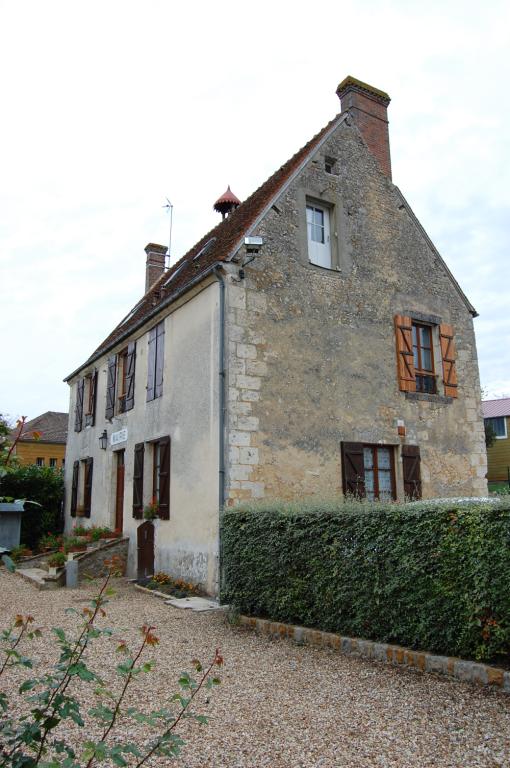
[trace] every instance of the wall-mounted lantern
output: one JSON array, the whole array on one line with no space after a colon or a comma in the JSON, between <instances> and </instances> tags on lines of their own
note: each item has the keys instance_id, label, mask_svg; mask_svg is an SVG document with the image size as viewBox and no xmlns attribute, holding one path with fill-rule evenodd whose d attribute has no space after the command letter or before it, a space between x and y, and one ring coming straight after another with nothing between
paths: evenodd
<instances>
[{"instance_id":1,"label":"wall-mounted lantern","mask_svg":"<svg viewBox=\"0 0 510 768\"><path fill-rule=\"evenodd\" d=\"M108 438L106 428L99 437L100 448L103 450L106 450L108 442Z\"/></svg>"}]
</instances>

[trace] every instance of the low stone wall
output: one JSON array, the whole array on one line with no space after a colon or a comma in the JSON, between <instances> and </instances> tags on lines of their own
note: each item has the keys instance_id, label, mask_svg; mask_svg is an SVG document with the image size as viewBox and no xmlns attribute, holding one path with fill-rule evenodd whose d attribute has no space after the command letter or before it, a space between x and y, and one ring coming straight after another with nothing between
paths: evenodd
<instances>
[{"instance_id":1,"label":"low stone wall","mask_svg":"<svg viewBox=\"0 0 510 768\"><path fill-rule=\"evenodd\" d=\"M469 682L481 685L490 685L510 694L510 671L487 665L454 657L441 656L409 649L404 647L355 638L345 637L332 633L241 615L240 624L263 634L283 638L288 638L298 643L303 643L328 648L342 652L399 666L409 667L422 672L429 672L449 676L465 682Z\"/></svg>"},{"instance_id":2,"label":"low stone wall","mask_svg":"<svg viewBox=\"0 0 510 768\"><path fill-rule=\"evenodd\" d=\"M129 542L129 538L109 540L103 540L101 546L76 555L74 559L78 562L78 579L81 584L88 578L98 578L106 575L108 565L114 561L116 569L118 569L121 575L125 575L127 562Z\"/></svg>"}]
</instances>

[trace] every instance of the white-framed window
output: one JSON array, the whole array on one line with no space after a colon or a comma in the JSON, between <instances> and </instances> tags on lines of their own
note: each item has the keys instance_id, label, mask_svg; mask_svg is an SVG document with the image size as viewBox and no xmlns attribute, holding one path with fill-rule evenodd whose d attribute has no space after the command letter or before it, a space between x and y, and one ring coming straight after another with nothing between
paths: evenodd
<instances>
[{"instance_id":1,"label":"white-framed window","mask_svg":"<svg viewBox=\"0 0 510 768\"><path fill-rule=\"evenodd\" d=\"M330 231L330 217L328 209L309 202L306 207L307 234L308 246L308 254L310 263L326 268L331 269L332 265L331 254Z\"/></svg>"},{"instance_id":2,"label":"white-framed window","mask_svg":"<svg viewBox=\"0 0 510 768\"><path fill-rule=\"evenodd\" d=\"M486 423L490 425L494 431L495 435L497 439L507 439L507 432L506 417L502 416L500 417L493 417L485 419Z\"/></svg>"}]
</instances>

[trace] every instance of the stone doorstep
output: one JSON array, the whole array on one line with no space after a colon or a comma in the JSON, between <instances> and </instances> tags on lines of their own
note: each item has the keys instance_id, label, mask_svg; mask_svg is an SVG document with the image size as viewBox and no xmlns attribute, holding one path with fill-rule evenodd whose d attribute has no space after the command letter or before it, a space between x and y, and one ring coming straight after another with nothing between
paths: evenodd
<instances>
[{"instance_id":1,"label":"stone doorstep","mask_svg":"<svg viewBox=\"0 0 510 768\"><path fill-rule=\"evenodd\" d=\"M229 608L225 605L221 605L215 601L207 598L198 597L176 598L171 598L168 594L146 588L133 582L135 580L131 580L135 589L165 600L166 604L176 608L185 609L190 609L197 612L206 612L216 610L220 610L224 611Z\"/></svg>"},{"instance_id":2,"label":"stone doorstep","mask_svg":"<svg viewBox=\"0 0 510 768\"><path fill-rule=\"evenodd\" d=\"M16 568L15 573L25 580L33 585L40 590L58 589L61 585L62 571L55 576L50 576L48 571L39 568L33 567L24 569Z\"/></svg>"},{"instance_id":3,"label":"stone doorstep","mask_svg":"<svg viewBox=\"0 0 510 768\"><path fill-rule=\"evenodd\" d=\"M240 624L259 633L282 638L289 638L295 642L308 644L319 647L329 648L343 653L380 661L387 664L406 667L419 671L444 675L464 682L495 687L510 695L510 671L495 667L454 657L442 656L369 640L345 637L336 634L308 628L290 625L259 618L240 615Z\"/></svg>"}]
</instances>

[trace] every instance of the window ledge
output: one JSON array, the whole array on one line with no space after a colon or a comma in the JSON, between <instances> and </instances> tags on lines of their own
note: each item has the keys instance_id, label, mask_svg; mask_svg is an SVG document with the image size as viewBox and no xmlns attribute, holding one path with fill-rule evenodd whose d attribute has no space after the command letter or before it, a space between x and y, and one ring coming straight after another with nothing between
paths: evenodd
<instances>
[{"instance_id":1,"label":"window ledge","mask_svg":"<svg viewBox=\"0 0 510 768\"><path fill-rule=\"evenodd\" d=\"M453 398L451 397L435 394L430 394L418 392L406 392L405 396L407 400L420 401L426 401L434 403L449 404L453 402Z\"/></svg>"}]
</instances>

